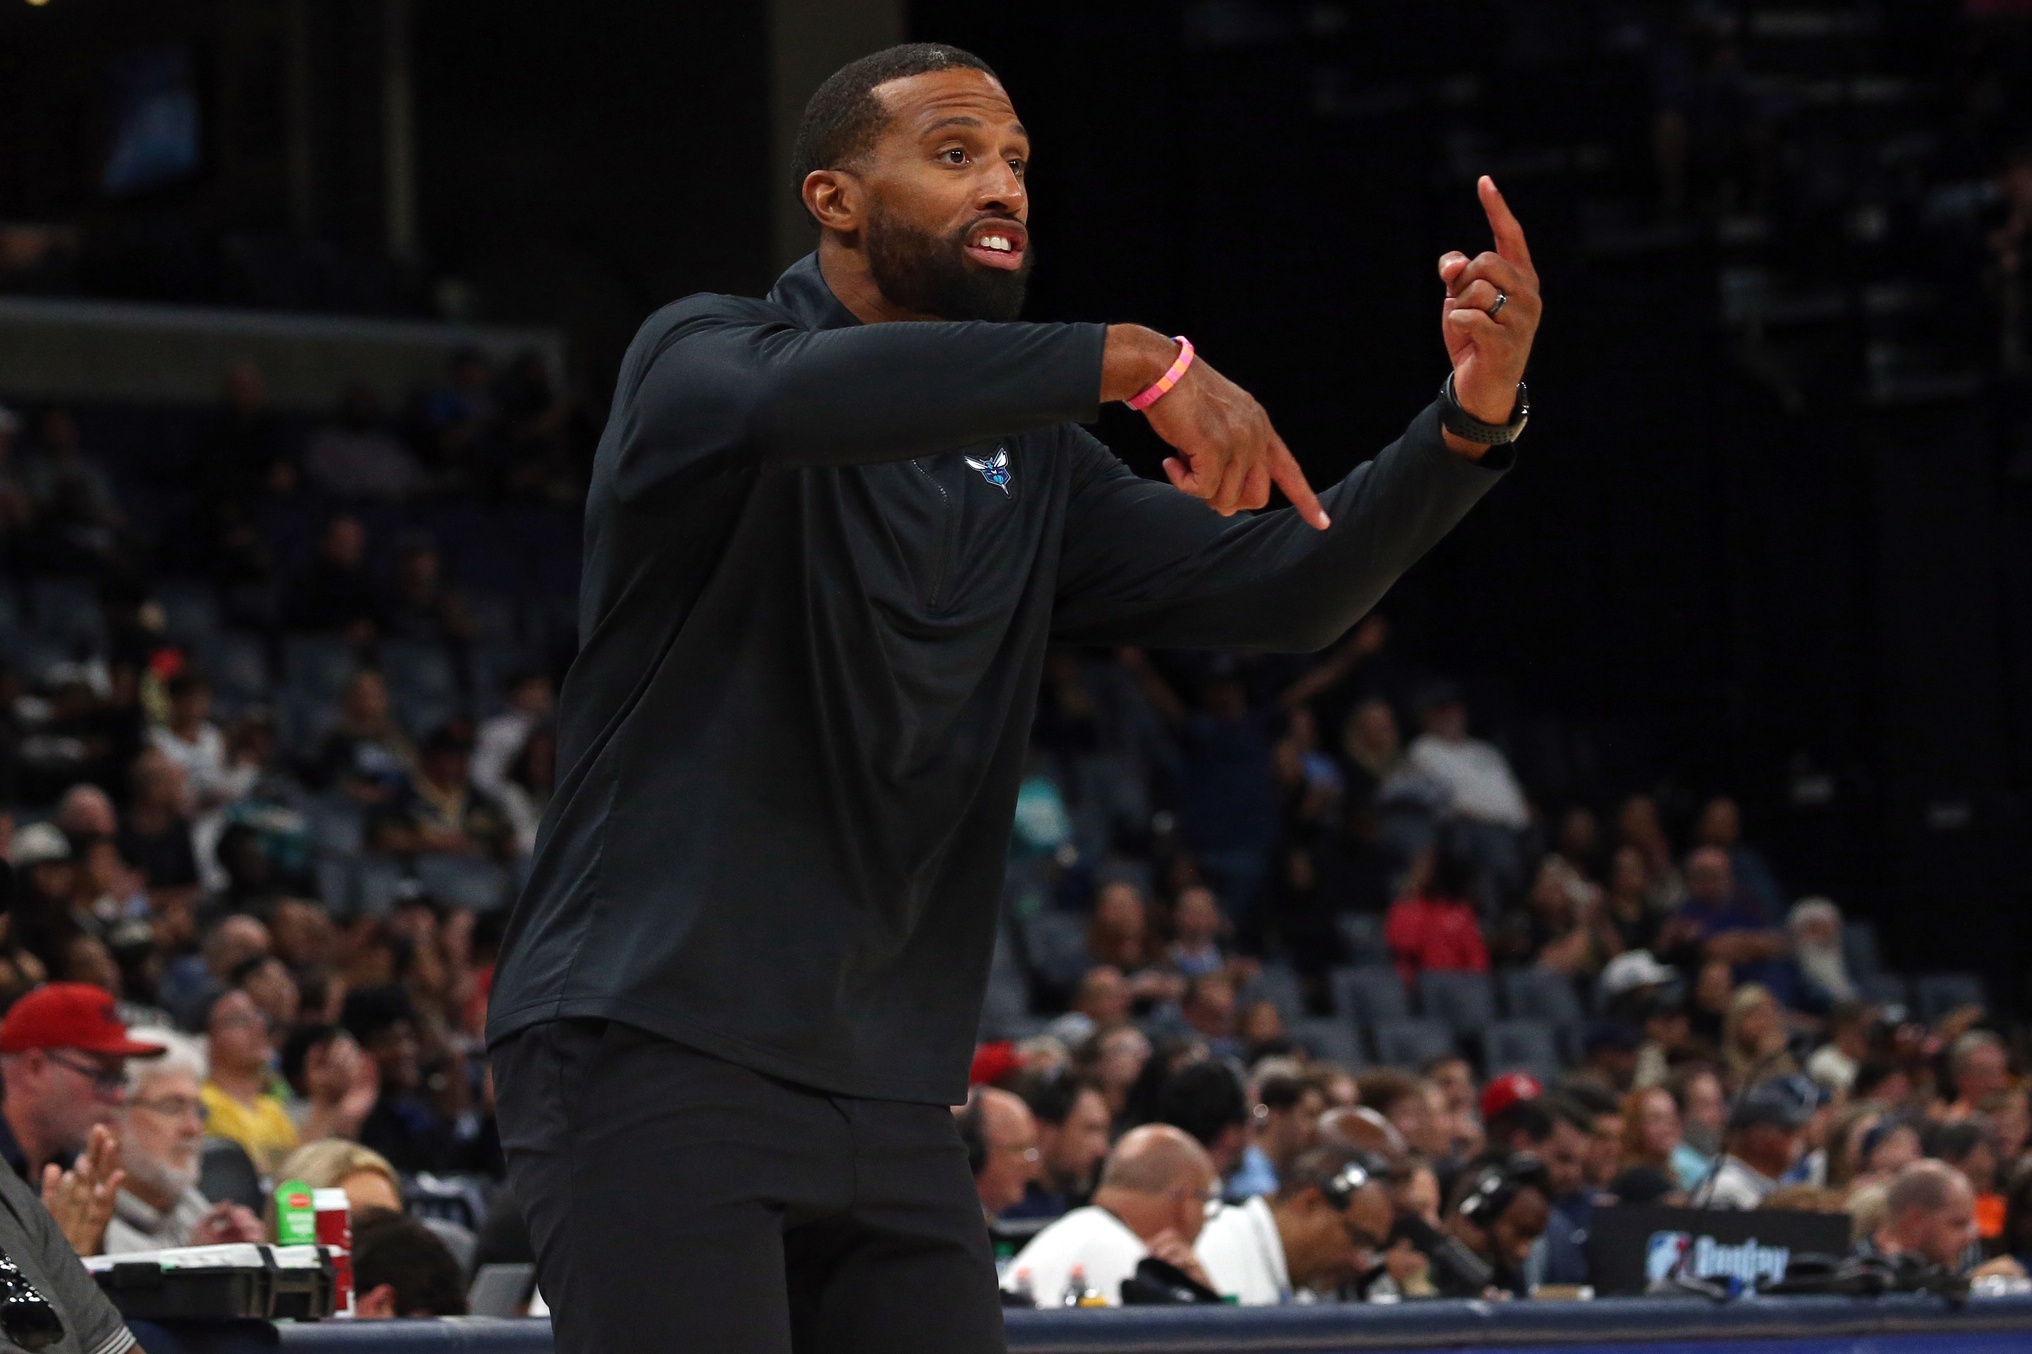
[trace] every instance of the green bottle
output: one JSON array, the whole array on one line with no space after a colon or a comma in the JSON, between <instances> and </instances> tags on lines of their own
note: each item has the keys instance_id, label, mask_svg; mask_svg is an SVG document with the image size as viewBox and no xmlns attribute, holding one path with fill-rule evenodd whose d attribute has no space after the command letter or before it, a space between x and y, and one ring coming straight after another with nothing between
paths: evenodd
<instances>
[{"instance_id":1,"label":"green bottle","mask_svg":"<svg viewBox=\"0 0 2032 1354\"><path fill-rule=\"evenodd\" d=\"M285 1246L315 1244L317 1240L313 1193L306 1183L295 1179L277 1183L274 1194L277 1245Z\"/></svg>"}]
</instances>

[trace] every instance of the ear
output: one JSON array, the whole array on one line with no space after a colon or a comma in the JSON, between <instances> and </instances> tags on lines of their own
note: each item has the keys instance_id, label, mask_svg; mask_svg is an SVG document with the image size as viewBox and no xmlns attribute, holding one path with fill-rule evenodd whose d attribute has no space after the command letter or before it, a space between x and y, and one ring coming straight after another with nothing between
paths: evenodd
<instances>
[{"instance_id":1,"label":"ear","mask_svg":"<svg viewBox=\"0 0 2032 1354\"><path fill-rule=\"evenodd\" d=\"M355 1315L361 1319L389 1319L397 1316L395 1289L391 1283L383 1283L355 1296Z\"/></svg>"},{"instance_id":2,"label":"ear","mask_svg":"<svg viewBox=\"0 0 2032 1354\"><path fill-rule=\"evenodd\" d=\"M807 175L801 187L801 196L808 210L822 228L852 235L860 229L865 208L865 187L851 171L821 168Z\"/></svg>"}]
</instances>

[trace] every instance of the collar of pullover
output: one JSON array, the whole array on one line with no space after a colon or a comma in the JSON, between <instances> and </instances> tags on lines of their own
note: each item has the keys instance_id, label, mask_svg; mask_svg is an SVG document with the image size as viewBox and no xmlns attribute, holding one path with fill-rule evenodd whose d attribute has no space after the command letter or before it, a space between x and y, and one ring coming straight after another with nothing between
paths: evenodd
<instances>
[{"instance_id":1,"label":"collar of pullover","mask_svg":"<svg viewBox=\"0 0 2032 1354\"><path fill-rule=\"evenodd\" d=\"M857 325L861 322L837 299L822 275L815 252L805 256L784 271L769 294L769 300L788 309L810 329L821 330Z\"/></svg>"}]
</instances>

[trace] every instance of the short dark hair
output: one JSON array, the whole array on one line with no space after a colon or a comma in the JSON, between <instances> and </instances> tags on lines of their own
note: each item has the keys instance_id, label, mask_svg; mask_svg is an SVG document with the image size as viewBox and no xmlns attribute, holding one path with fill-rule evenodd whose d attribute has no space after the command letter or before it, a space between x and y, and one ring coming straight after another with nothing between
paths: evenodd
<instances>
[{"instance_id":1,"label":"short dark hair","mask_svg":"<svg viewBox=\"0 0 2032 1354\"><path fill-rule=\"evenodd\" d=\"M424 1223L391 1209L362 1209L352 1228L352 1255L355 1292L366 1293L384 1284L393 1286L397 1317L466 1315L467 1307L460 1266L447 1247Z\"/></svg>"},{"instance_id":2,"label":"short dark hair","mask_svg":"<svg viewBox=\"0 0 2032 1354\"><path fill-rule=\"evenodd\" d=\"M1185 1132L1209 1148L1229 1126L1245 1126L1250 1118L1240 1082L1225 1064L1211 1059L1190 1064L1174 1073L1158 1093L1152 1121L1170 1124Z\"/></svg>"},{"instance_id":3,"label":"short dark hair","mask_svg":"<svg viewBox=\"0 0 2032 1354\"><path fill-rule=\"evenodd\" d=\"M1394 1105L1411 1096L1425 1094L1426 1082L1416 1074L1394 1067L1378 1067L1358 1074L1357 1081L1361 1103L1387 1116Z\"/></svg>"},{"instance_id":4,"label":"short dark hair","mask_svg":"<svg viewBox=\"0 0 2032 1354\"><path fill-rule=\"evenodd\" d=\"M1020 1074L1010 1088L1026 1103L1035 1119L1041 1123L1060 1126L1065 1123L1083 1095L1090 1090L1100 1092L1097 1084L1068 1069L1062 1068L1049 1073L1027 1072Z\"/></svg>"},{"instance_id":5,"label":"short dark hair","mask_svg":"<svg viewBox=\"0 0 2032 1354\"><path fill-rule=\"evenodd\" d=\"M999 79L983 59L961 49L938 43L907 43L880 50L844 65L825 80L807 101L794 143L793 162L799 187L810 172L844 166L869 151L888 123L887 111L872 91L890 81L943 70L969 68Z\"/></svg>"},{"instance_id":6,"label":"short dark hair","mask_svg":"<svg viewBox=\"0 0 2032 1354\"><path fill-rule=\"evenodd\" d=\"M1527 1142L1541 1145L1553 1135L1553 1115L1539 1099L1525 1099L1517 1101L1499 1113L1489 1117L1484 1126L1485 1136L1489 1142L1508 1150L1510 1138L1521 1133Z\"/></svg>"},{"instance_id":7,"label":"short dark hair","mask_svg":"<svg viewBox=\"0 0 2032 1354\"><path fill-rule=\"evenodd\" d=\"M1257 1101L1269 1110L1281 1112L1292 1110L1301 1103L1306 1094L1318 1091L1317 1085L1310 1079L1296 1074L1276 1073L1263 1078L1257 1088Z\"/></svg>"}]
</instances>

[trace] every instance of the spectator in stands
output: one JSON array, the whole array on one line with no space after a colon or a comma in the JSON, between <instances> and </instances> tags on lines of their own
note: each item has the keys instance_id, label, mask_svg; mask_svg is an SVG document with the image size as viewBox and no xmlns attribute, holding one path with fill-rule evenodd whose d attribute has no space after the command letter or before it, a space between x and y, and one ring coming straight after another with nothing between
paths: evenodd
<instances>
[{"instance_id":1,"label":"spectator in stands","mask_svg":"<svg viewBox=\"0 0 2032 1354\"><path fill-rule=\"evenodd\" d=\"M272 1176L281 1159L298 1146L299 1136L278 1094L272 1068L274 1051L268 1019L245 990L229 989L212 1002L204 1027L209 1038L209 1075L202 1088L208 1133L238 1142L262 1174Z\"/></svg>"},{"instance_id":2,"label":"spectator in stands","mask_svg":"<svg viewBox=\"0 0 2032 1354\"><path fill-rule=\"evenodd\" d=\"M1723 1033L1723 1060L1730 1082L1738 1087L1799 1070L1788 1052L1788 1039L1782 1010L1769 989L1757 983L1744 983L1731 997Z\"/></svg>"},{"instance_id":3,"label":"spectator in stands","mask_svg":"<svg viewBox=\"0 0 2032 1354\"><path fill-rule=\"evenodd\" d=\"M1176 1069L1164 1080L1154 1100L1152 1120L1181 1128L1197 1140L1206 1150L1222 1180L1234 1172L1246 1143L1250 1115L1240 1082L1223 1062L1201 1059Z\"/></svg>"},{"instance_id":4,"label":"spectator in stands","mask_svg":"<svg viewBox=\"0 0 2032 1354\"><path fill-rule=\"evenodd\" d=\"M2001 1177L2008 1180L2015 1174L2032 1138L2032 1089L2022 1085L2012 1085L1991 1093L1979 1102L1982 1117L1996 1137Z\"/></svg>"},{"instance_id":5,"label":"spectator in stands","mask_svg":"<svg viewBox=\"0 0 2032 1354\"><path fill-rule=\"evenodd\" d=\"M473 786L469 777L471 743L463 728L455 725L437 729L423 744L405 813L416 836L416 850L483 857L498 860L513 859L516 846L514 827L502 803Z\"/></svg>"},{"instance_id":6,"label":"spectator in stands","mask_svg":"<svg viewBox=\"0 0 2032 1354\"><path fill-rule=\"evenodd\" d=\"M416 754L392 714L386 684L380 673L364 669L350 676L340 696L339 723L325 739L310 778L318 788L337 789L362 806L377 807L397 803L406 793L416 765Z\"/></svg>"},{"instance_id":7,"label":"spectator in stands","mask_svg":"<svg viewBox=\"0 0 2032 1354\"><path fill-rule=\"evenodd\" d=\"M231 503L246 506L266 483L285 453L280 426L269 408L264 374L253 363L238 362L229 367L223 380L221 402L215 409L196 457L196 477L202 498L211 506Z\"/></svg>"},{"instance_id":8,"label":"spectator in stands","mask_svg":"<svg viewBox=\"0 0 2032 1354\"><path fill-rule=\"evenodd\" d=\"M513 496L576 506L584 496L584 454L578 448L589 439L578 404L557 389L548 364L540 354L530 350L511 360L498 385L502 429L507 443L507 491Z\"/></svg>"},{"instance_id":9,"label":"spectator in stands","mask_svg":"<svg viewBox=\"0 0 2032 1354\"><path fill-rule=\"evenodd\" d=\"M1215 971L1188 978L1180 1007L1180 1016L1187 1028L1202 1039L1216 1058L1239 1058L1244 1050L1236 1037L1234 986L1224 971Z\"/></svg>"},{"instance_id":10,"label":"spectator in stands","mask_svg":"<svg viewBox=\"0 0 2032 1354\"><path fill-rule=\"evenodd\" d=\"M1789 945L1783 933L1770 928L1769 916L1758 901L1737 889L1730 855L1717 846L1703 846L1689 856L1687 866L1687 896L1662 925L1658 942L1662 954L1680 963L1721 960L1733 966L1737 981L1751 981L1767 973L1770 962L1783 956Z\"/></svg>"},{"instance_id":11,"label":"spectator in stands","mask_svg":"<svg viewBox=\"0 0 2032 1354\"><path fill-rule=\"evenodd\" d=\"M1037 1126L1031 1111L1020 1097L997 1087L977 1087L956 1114L956 1123L968 1150L976 1189L985 1217L991 1222L1022 1203L1041 1166Z\"/></svg>"},{"instance_id":12,"label":"spectator in stands","mask_svg":"<svg viewBox=\"0 0 2032 1354\"><path fill-rule=\"evenodd\" d=\"M1319 1119L1326 1108L1325 1096L1317 1083L1305 1077L1294 1063L1257 1072L1248 1143L1238 1168L1225 1184L1225 1196L1232 1202L1276 1192L1282 1178L1301 1154L1317 1145Z\"/></svg>"},{"instance_id":13,"label":"spectator in stands","mask_svg":"<svg viewBox=\"0 0 2032 1354\"><path fill-rule=\"evenodd\" d=\"M1787 1009L1824 1017L1837 1001L1852 1000L1857 993L1846 966L1842 942L1842 921L1840 912L1830 900L1818 897L1805 899L1794 905L1786 919L1791 954L1770 969L1769 977L1775 984L1774 991Z\"/></svg>"},{"instance_id":14,"label":"spectator in stands","mask_svg":"<svg viewBox=\"0 0 2032 1354\"><path fill-rule=\"evenodd\" d=\"M275 1178L300 1180L312 1189L333 1188L344 1190L355 1218L372 1208L400 1212L404 1205L399 1176L388 1159L358 1143L339 1138L326 1138L302 1146L285 1158L277 1169Z\"/></svg>"},{"instance_id":15,"label":"spectator in stands","mask_svg":"<svg viewBox=\"0 0 2032 1354\"><path fill-rule=\"evenodd\" d=\"M1273 1200L1259 1196L1216 1212L1201 1232L1195 1250L1212 1289L1244 1305L1274 1305L1291 1301L1296 1293L1332 1294L1374 1267L1378 1254L1387 1246L1395 1211L1384 1164L1369 1155L1324 1145L1301 1154L1290 1166Z\"/></svg>"},{"instance_id":16,"label":"spectator in stands","mask_svg":"<svg viewBox=\"0 0 2032 1354\"><path fill-rule=\"evenodd\" d=\"M1634 845L1626 844L1617 848L1611 857L1601 911L1604 923L1615 931L1618 952L1641 950L1649 951L1655 940L1662 915L1652 906L1650 878L1643 853Z\"/></svg>"},{"instance_id":17,"label":"spectator in stands","mask_svg":"<svg viewBox=\"0 0 2032 1354\"><path fill-rule=\"evenodd\" d=\"M1786 899L1768 863L1761 853L1743 843L1740 809L1731 797L1724 795L1711 799L1701 813L1693 834L1696 847L1719 849L1727 855L1735 884L1748 899L1753 910L1765 918L1776 918L1785 911Z\"/></svg>"},{"instance_id":18,"label":"spectator in stands","mask_svg":"<svg viewBox=\"0 0 2032 1354\"><path fill-rule=\"evenodd\" d=\"M200 1089L205 1078L204 1052L194 1041L167 1032L156 1034L168 1050L164 1057L128 1061L127 1098L117 1121L122 1165L126 1174L104 1240L104 1254L117 1254L168 1247L263 1241L266 1236L260 1219L244 1205L227 1199L214 1204L198 1190L206 1118Z\"/></svg>"},{"instance_id":19,"label":"spectator in stands","mask_svg":"<svg viewBox=\"0 0 2032 1354\"><path fill-rule=\"evenodd\" d=\"M1136 1085L1152 1055L1149 1039L1133 1025L1117 1024L1099 1030L1081 1049L1074 1063L1098 1087L1107 1103L1112 1119L1119 1123L1125 1113L1131 1088Z\"/></svg>"},{"instance_id":20,"label":"spectator in stands","mask_svg":"<svg viewBox=\"0 0 2032 1354\"><path fill-rule=\"evenodd\" d=\"M1189 978L1211 973L1227 973L1229 960L1219 944L1227 926L1212 890L1201 884L1191 884L1179 891L1173 910L1172 923L1173 939L1166 951L1167 960L1174 969Z\"/></svg>"},{"instance_id":21,"label":"spectator in stands","mask_svg":"<svg viewBox=\"0 0 2032 1354\"><path fill-rule=\"evenodd\" d=\"M1503 1156L1525 1151L1535 1152L1551 1133L1550 1118L1542 1105L1543 1085L1528 1073L1512 1071L1494 1076L1482 1090L1479 1106L1484 1129L1486 1151L1494 1155Z\"/></svg>"},{"instance_id":22,"label":"spectator in stands","mask_svg":"<svg viewBox=\"0 0 2032 1354\"><path fill-rule=\"evenodd\" d=\"M1004 1218L1055 1218L1084 1203L1095 1186L1095 1174L1109 1150L1112 1116L1099 1088L1065 1068L1048 1074L1027 1073L1019 1077L1014 1088L1028 1106L1035 1122L1039 1162L1038 1175L1028 1183L1023 1200L1002 1212Z\"/></svg>"},{"instance_id":23,"label":"spectator in stands","mask_svg":"<svg viewBox=\"0 0 2032 1354\"><path fill-rule=\"evenodd\" d=\"M1677 907L1685 893L1685 881L1675 862L1671 844L1661 824L1655 799L1639 793L1624 800L1616 816L1616 834L1619 846L1633 847L1641 856L1645 867L1647 899L1652 913L1662 916Z\"/></svg>"},{"instance_id":24,"label":"spectator in stands","mask_svg":"<svg viewBox=\"0 0 2032 1354\"><path fill-rule=\"evenodd\" d=\"M377 614L381 633L388 637L428 643L463 644L473 638L477 630L461 593L447 584L443 578L442 561L437 549L427 541L412 540L399 549L391 586Z\"/></svg>"},{"instance_id":25,"label":"spectator in stands","mask_svg":"<svg viewBox=\"0 0 2032 1354\"><path fill-rule=\"evenodd\" d=\"M470 769L472 783L489 794L501 796L526 742L535 730L546 725L554 713L555 695L550 676L539 671L524 671L511 675L502 687L503 711L479 723Z\"/></svg>"},{"instance_id":26,"label":"spectator in stands","mask_svg":"<svg viewBox=\"0 0 2032 1354\"><path fill-rule=\"evenodd\" d=\"M356 989L346 996L342 1023L378 1068L379 1096L360 1128L359 1141L386 1156L400 1171L456 1171L464 1166L468 1148L427 1091L417 1011L407 991L398 985Z\"/></svg>"},{"instance_id":27,"label":"spectator in stands","mask_svg":"<svg viewBox=\"0 0 2032 1354\"><path fill-rule=\"evenodd\" d=\"M1584 1077L1569 1078L1546 1102L1555 1117L1555 1131L1543 1154L1555 1192L1545 1232L1543 1281L1554 1283L1586 1283L1590 1276L1584 1248L1596 1200L1615 1176L1622 1135L1621 1105L1613 1093Z\"/></svg>"},{"instance_id":28,"label":"spectator in stands","mask_svg":"<svg viewBox=\"0 0 2032 1354\"><path fill-rule=\"evenodd\" d=\"M1683 1142L1679 1110L1671 1093L1664 1086L1651 1086L1628 1092L1623 1101L1623 1130L1616 1165L1617 1172L1641 1167L1658 1170L1677 1179L1676 1159Z\"/></svg>"},{"instance_id":29,"label":"spectator in stands","mask_svg":"<svg viewBox=\"0 0 2032 1354\"><path fill-rule=\"evenodd\" d=\"M1177 975L1161 967L1163 955L1152 931L1148 906L1140 889L1132 881L1117 879L1103 885L1097 895L1087 934L1087 951L1096 964L1112 965L1128 979L1133 1001L1154 1003L1176 1000L1183 994L1183 984Z\"/></svg>"},{"instance_id":30,"label":"spectator in stands","mask_svg":"<svg viewBox=\"0 0 2032 1354\"><path fill-rule=\"evenodd\" d=\"M357 517L339 512L328 520L318 540L314 557L291 583L280 612L283 627L291 632L340 634L356 645L371 640L377 599L366 569L367 530Z\"/></svg>"},{"instance_id":31,"label":"spectator in stands","mask_svg":"<svg viewBox=\"0 0 2032 1354\"><path fill-rule=\"evenodd\" d=\"M1446 682L1426 690L1420 701L1420 717L1425 731L1412 743L1407 759L1413 768L1445 787L1449 797L1448 809L1463 847L1489 877L1490 895L1483 900L1490 912L1514 897L1523 879L1522 836L1530 817L1526 798L1503 753L1491 743L1468 737L1468 710L1457 688Z\"/></svg>"},{"instance_id":32,"label":"spectator in stands","mask_svg":"<svg viewBox=\"0 0 2032 1354\"><path fill-rule=\"evenodd\" d=\"M1791 1077L1762 1082L1741 1093L1730 1113L1724 1155L1707 1182L1693 1190L1693 1202L1699 1206L1728 1209L1753 1209L1760 1205L1798 1161L1804 1149L1806 1128L1817 1105L1817 1096L1804 1095Z\"/></svg>"},{"instance_id":33,"label":"spectator in stands","mask_svg":"<svg viewBox=\"0 0 2032 1354\"><path fill-rule=\"evenodd\" d=\"M117 843L122 857L145 877L149 891L194 890L199 882L190 815L191 797L183 768L159 749L151 748L136 759L131 774L134 793Z\"/></svg>"},{"instance_id":34,"label":"spectator in stands","mask_svg":"<svg viewBox=\"0 0 2032 1354\"><path fill-rule=\"evenodd\" d=\"M1583 881L1563 857L1549 853L1539 864L1522 909L1508 914L1501 925L1495 948L1510 957L1550 971L1568 975L1594 975L1621 951L1621 937L1600 906L1600 891Z\"/></svg>"},{"instance_id":35,"label":"spectator in stands","mask_svg":"<svg viewBox=\"0 0 2032 1354\"><path fill-rule=\"evenodd\" d=\"M1058 1306L1078 1275L1080 1284L1111 1306L1121 1303L1121 1284L1152 1254L1210 1287L1192 1249L1205 1221L1208 1205L1218 1197L1215 1171L1203 1148L1191 1136L1170 1125L1154 1124L1131 1129L1107 1155L1091 1205L1072 1210L1042 1229L1012 1260L1008 1271L1017 1285L1027 1285L1040 1306Z\"/></svg>"},{"instance_id":36,"label":"spectator in stands","mask_svg":"<svg viewBox=\"0 0 2032 1354\"><path fill-rule=\"evenodd\" d=\"M1482 1151L1484 1134L1478 1104L1480 1095L1471 1064L1457 1053L1445 1052L1430 1060L1424 1070L1425 1078L1437 1094L1438 1111L1445 1124L1450 1146L1446 1155L1447 1160L1467 1160Z\"/></svg>"},{"instance_id":37,"label":"spectator in stands","mask_svg":"<svg viewBox=\"0 0 2032 1354\"><path fill-rule=\"evenodd\" d=\"M1455 1197L1444 1221L1444 1230L1471 1250L1493 1273L1487 1289L1520 1297L1528 1294L1527 1263L1549 1220L1555 1187L1544 1164L1529 1153L1495 1159L1466 1174L1455 1187ZM1451 1266L1437 1266L1432 1273L1433 1283L1442 1296L1480 1298L1487 1294L1483 1286Z\"/></svg>"},{"instance_id":38,"label":"spectator in stands","mask_svg":"<svg viewBox=\"0 0 2032 1354\"><path fill-rule=\"evenodd\" d=\"M1408 984L1414 983L1419 972L1426 970L1487 972L1490 965L1475 899L1475 861L1456 835L1448 833L1431 849L1421 885L1392 903L1385 919L1384 934L1400 976Z\"/></svg>"},{"instance_id":39,"label":"spectator in stands","mask_svg":"<svg viewBox=\"0 0 2032 1354\"><path fill-rule=\"evenodd\" d=\"M1957 1121L1933 1126L1925 1136L1927 1155L1953 1168L1962 1175L1974 1197L1980 1239L1985 1242L1994 1241L2002 1232L2004 1201L1997 1188L1999 1159L1994 1135L1980 1117L1972 1116Z\"/></svg>"},{"instance_id":40,"label":"spectator in stands","mask_svg":"<svg viewBox=\"0 0 2032 1354\"><path fill-rule=\"evenodd\" d=\"M4 1101L0 1101L0 1159L31 1187L44 1188L46 1166L70 1167L75 1156L86 1149L95 1127L113 1122L126 1098L126 1068L129 1059L159 1057L162 1045L134 1039L116 1016L113 998L100 989L78 983L49 983L19 999L0 1021L0 1083L4 1083Z\"/></svg>"},{"instance_id":41,"label":"spectator in stands","mask_svg":"<svg viewBox=\"0 0 2032 1354\"><path fill-rule=\"evenodd\" d=\"M555 790L557 763L557 732L554 725L545 723L532 730L511 765L506 783L495 794L513 826L517 852L523 856L532 853L543 814Z\"/></svg>"},{"instance_id":42,"label":"spectator in stands","mask_svg":"<svg viewBox=\"0 0 2032 1354\"><path fill-rule=\"evenodd\" d=\"M1103 1031L1110 1030L1128 1021L1133 1002L1129 986L1120 969L1111 964L1095 964L1082 974L1073 991L1070 1009L1052 1021L1046 1031L1075 1048Z\"/></svg>"},{"instance_id":43,"label":"spectator in stands","mask_svg":"<svg viewBox=\"0 0 2032 1354\"><path fill-rule=\"evenodd\" d=\"M2010 1084L2009 1055L2003 1040L1988 1030L1972 1030L1959 1037L1950 1048L1949 1063L1956 1097L1945 1112L1949 1119L1966 1118L1978 1112L1978 1107L1986 1097L2002 1090Z\"/></svg>"},{"instance_id":44,"label":"spectator in stands","mask_svg":"<svg viewBox=\"0 0 2032 1354\"><path fill-rule=\"evenodd\" d=\"M1861 1001L1852 998L1835 1001L1828 1010L1826 1030L1828 1041L1810 1055L1805 1070L1815 1081L1831 1090L1848 1091L1852 1089L1863 1060L1869 1054L1871 1033L1875 1020L1873 1011Z\"/></svg>"},{"instance_id":45,"label":"spectator in stands","mask_svg":"<svg viewBox=\"0 0 2032 1354\"><path fill-rule=\"evenodd\" d=\"M44 566L60 572L95 567L109 556L124 519L110 476L101 463L83 449L78 424L68 408L52 405L38 420L34 452L23 460L21 475L33 503Z\"/></svg>"},{"instance_id":46,"label":"spectator in stands","mask_svg":"<svg viewBox=\"0 0 2032 1354\"><path fill-rule=\"evenodd\" d=\"M1410 1149L1437 1163L1451 1151L1451 1131L1438 1091L1423 1077L1400 1069L1383 1067L1365 1071L1358 1077L1362 1104L1382 1114L1403 1136Z\"/></svg>"},{"instance_id":47,"label":"spectator in stands","mask_svg":"<svg viewBox=\"0 0 2032 1354\"><path fill-rule=\"evenodd\" d=\"M461 1316L468 1312L462 1267L436 1233L421 1221L389 1209L365 1209L355 1216L352 1232L352 1266L355 1296L355 1316L361 1319Z\"/></svg>"},{"instance_id":48,"label":"spectator in stands","mask_svg":"<svg viewBox=\"0 0 2032 1354\"><path fill-rule=\"evenodd\" d=\"M149 730L150 746L183 771L194 811L209 812L246 791L248 778L228 769L224 735L210 717L213 689L207 678L194 668L187 668L173 676L166 685L168 719Z\"/></svg>"},{"instance_id":49,"label":"spectator in stands","mask_svg":"<svg viewBox=\"0 0 2032 1354\"><path fill-rule=\"evenodd\" d=\"M303 450L303 466L310 483L335 497L403 500L420 492L426 483L422 468L412 453L385 428L379 396L368 385L356 384L342 394L335 421L316 430Z\"/></svg>"}]
</instances>

